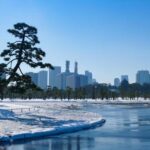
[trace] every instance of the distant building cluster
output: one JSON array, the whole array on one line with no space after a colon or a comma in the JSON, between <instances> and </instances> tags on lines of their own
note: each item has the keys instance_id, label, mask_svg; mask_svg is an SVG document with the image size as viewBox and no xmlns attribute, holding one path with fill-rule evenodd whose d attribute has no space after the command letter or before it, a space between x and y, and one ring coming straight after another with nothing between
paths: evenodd
<instances>
[{"instance_id":1,"label":"distant building cluster","mask_svg":"<svg viewBox=\"0 0 150 150\"><path fill-rule=\"evenodd\" d=\"M137 72L136 77L136 82L142 85L146 83L150 83L150 74L148 70L141 70Z\"/></svg>"},{"instance_id":2,"label":"distant building cluster","mask_svg":"<svg viewBox=\"0 0 150 150\"><path fill-rule=\"evenodd\" d=\"M86 70L84 74L82 74L78 73L78 64L76 61L74 65L74 70L72 73L70 70L70 61L67 60L66 63L65 70L63 73L60 66L54 66L54 70L50 69L49 70L49 71L44 70L40 71L37 73L29 72L25 74L29 76L30 76L33 83L35 84L42 89L46 90L48 87L55 88L55 87L59 89L65 90L68 88L70 88L74 90L78 88L83 87L87 85L91 85L97 83L95 79L93 79L92 72ZM147 84L145 83L150 84L150 72L147 70L139 70L136 74L136 83L141 84L139 85ZM128 83L129 82L129 78L128 75L121 75L121 76L119 79L118 77L114 79L114 86L118 88L125 79ZM1 76L0 74L0 79L5 79L7 75L3 74Z\"/></svg>"},{"instance_id":3,"label":"distant building cluster","mask_svg":"<svg viewBox=\"0 0 150 150\"><path fill-rule=\"evenodd\" d=\"M70 61L67 60L66 63L66 67L64 72L61 72L61 67L59 66L54 66L54 70L50 69L49 71L49 75L47 71L41 71L37 73L30 72L26 73L26 74L30 76L33 82L38 86L43 89L47 89L48 85L49 86L52 88L56 87L56 88L64 90L68 88L66 87L72 88L74 91L77 88L84 87L84 86L92 84L96 82L96 80L92 78L92 73L88 71L85 71L85 74L79 74L78 71L78 63L76 62L75 61L74 72L71 72L70 69Z\"/></svg>"},{"instance_id":4,"label":"distant building cluster","mask_svg":"<svg viewBox=\"0 0 150 150\"><path fill-rule=\"evenodd\" d=\"M47 81L48 74L47 71L43 70L37 73L29 72L25 74L29 76L30 76L33 83L42 89L45 89L46 91L47 87L47 83L48 79Z\"/></svg>"},{"instance_id":5,"label":"distant building cluster","mask_svg":"<svg viewBox=\"0 0 150 150\"><path fill-rule=\"evenodd\" d=\"M139 70L136 74L136 83L141 84L139 85L147 84L145 83L150 84L150 72L147 70ZM121 81L119 78L115 78L114 81L114 86L119 87L120 86L122 81L125 80L129 82L129 80L128 75L122 75L121 77Z\"/></svg>"},{"instance_id":6,"label":"distant building cluster","mask_svg":"<svg viewBox=\"0 0 150 150\"><path fill-rule=\"evenodd\" d=\"M114 86L119 87L124 80L128 81L129 83L129 79L128 75L121 75L121 81L119 78L115 78L114 81Z\"/></svg>"}]
</instances>

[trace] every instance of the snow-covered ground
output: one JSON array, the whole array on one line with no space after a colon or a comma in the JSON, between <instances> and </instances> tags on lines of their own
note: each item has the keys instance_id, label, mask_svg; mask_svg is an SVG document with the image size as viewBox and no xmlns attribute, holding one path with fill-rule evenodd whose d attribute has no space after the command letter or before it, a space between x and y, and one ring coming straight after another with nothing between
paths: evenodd
<instances>
[{"instance_id":1,"label":"snow-covered ground","mask_svg":"<svg viewBox=\"0 0 150 150\"><path fill-rule=\"evenodd\" d=\"M86 102L88 103L111 104L143 104L150 105L150 100L145 100L141 98L134 100L123 100L120 98L115 100L105 100L107 99L102 100L98 99L94 100L90 99L82 100L65 100L61 101L60 99L55 100L51 99L45 100L38 99L30 100L23 100L17 99L13 100L7 99L0 101L0 141L8 141L27 138L31 138L43 136L60 134L64 133L77 131L94 127L102 125L105 121L100 115L91 112L87 112L83 111L83 107Z\"/></svg>"},{"instance_id":2,"label":"snow-covered ground","mask_svg":"<svg viewBox=\"0 0 150 150\"><path fill-rule=\"evenodd\" d=\"M146 104L150 105L150 99L145 99L141 98L135 99L123 99L119 98L114 100L112 99L102 99L104 100L98 99L94 100L90 99L87 100L87 102L92 103L109 104Z\"/></svg>"},{"instance_id":3,"label":"snow-covered ground","mask_svg":"<svg viewBox=\"0 0 150 150\"><path fill-rule=\"evenodd\" d=\"M70 101L72 102L63 101L63 102L59 101L47 100L48 101L40 100L24 100L26 101L18 100L14 100L12 101L8 100L4 100L0 102L0 142L3 141L8 141L20 139L31 138L43 136L60 134L70 132L78 131L80 130L98 126L102 125L105 121L99 114L97 114L90 112L86 112L82 110L83 103Z\"/></svg>"}]
</instances>

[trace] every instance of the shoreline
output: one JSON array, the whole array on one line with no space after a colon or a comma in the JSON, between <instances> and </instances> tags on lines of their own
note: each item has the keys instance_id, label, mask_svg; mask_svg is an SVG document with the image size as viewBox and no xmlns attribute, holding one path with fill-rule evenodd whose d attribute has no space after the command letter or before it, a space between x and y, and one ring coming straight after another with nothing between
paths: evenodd
<instances>
[{"instance_id":1,"label":"shoreline","mask_svg":"<svg viewBox=\"0 0 150 150\"><path fill-rule=\"evenodd\" d=\"M51 136L62 134L75 132L87 129L94 128L101 126L105 123L105 119L102 118L100 114L95 113L88 111L84 111L83 107L83 103L69 102L71 103L65 102L52 102L45 101L43 102L42 100L38 101L30 100L32 101L24 101L20 100L18 101L4 101L0 103L0 143L4 142L8 143L12 141L24 140L29 139L33 139L42 137Z\"/></svg>"},{"instance_id":2,"label":"shoreline","mask_svg":"<svg viewBox=\"0 0 150 150\"><path fill-rule=\"evenodd\" d=\"M5 143L14 142L12 141L16 142L14 141L24 140L33 139L45 137L59 135L63 134L76 132L80 131L94 128L102 126L106 121L105 119L101 118L99 120L87 123L81 124L73 124L70 126L65 126L65 125L60 127L54 128L44 128L33 130L32 130L29 132L16 133L16 134L0 136L0 144Z\"/></svg>"},{"instance_id":3,"label":"shoreline","mask_svg":"<svg viewBox=\"0 0 150 150\"><path fill-rule=\"evenodd\" d=\"M16 100L7 100L9 99L0 102L0 108L1 114L5 113L5 110L9 115L0 116L0 120L2 121L4 126L1 127L2 131L0 135L0 144L3 143L8 143L12 141L26 140L31 139L35 139L43 137L53 136L67 133L71 133L84 130L87 129L95 128L99 126L101 126L107 121L98 115L100 114L91 114L91 116L89 116L88 112L81 111L83 105L87 103L91 104L110 105L143 105L150 106L150 100L145 100L141 99L137 100L124 100L120 99L114 100L102 100L98 99L94 100L93 99L79 100L65 100L61 101L60 99L58 100L51 99L47 100L38 99L26 100L14 99ZM23 127L20 131L18 130L14 130L14 128L10 124L7 131L4 132L5 124L5 119L11 120L12 118L13 117L29 117L28 119L30 119L30 115L36 115L34 114L38 115L33 119L39 119L37 125L36 123L37 127L32 125L32 121L30 125L30 129ZM47 127L44 123L42 127L39 126L42 121L44 122L44 120L41 120L39 115L43 115L43 119L46 119L46 117L54 117L58 122L63 120L64 118L64 121L68 121L72 119L74 120L74 122L70 122L67 124L64 123L52 126L50 122L49 123ZM13 121L19 128L19 124L16 123L20 120L13 120ZM20 116L21 113L24 116ZM62 115L63 112L63 117Z\"/></svg>"},{"instance_id":4,"label":"shoreline","mask_svg":"<svg viewBox=\"0 0 150 150\"><path fill-rule=\"evenodd\" d=\"M146 104L150 105L150 99L145 99L147 100L141 99L136 99L132 100L134 99L131 100L127 99L129 100L125 99L114 99L116 100L109 99L111 100L103 99L104 100L100 99L75 99L77 100L73 99L69 99L71 100L65 99L62 100L58 99L44 99L46 100L40 99L31 99L33 100L25 99L3 99L5 100L1 100L0 103L0 104L7 103L23 103L21 102L26 103L36 103L36 102L40 103L44 103L57 102L55 103L60 102L60 103L63 102L67 102L65 103L74 102L81 103L79 102L88 103L103 104L120 104L118 105L123 104Z\"/></svg>"}]
</instances>

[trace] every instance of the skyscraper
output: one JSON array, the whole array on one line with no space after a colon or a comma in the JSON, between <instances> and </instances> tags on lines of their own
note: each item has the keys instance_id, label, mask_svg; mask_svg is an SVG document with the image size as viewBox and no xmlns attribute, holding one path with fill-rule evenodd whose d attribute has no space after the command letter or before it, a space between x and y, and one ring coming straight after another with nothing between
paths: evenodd
<instances>
[{"instance_id":1,"label":"skyscraper","mask_svg":"<svg viewBox=\"0 0 150 150\"><path fill-rule=\"evenodd\" d=\"M38 73L29 72L25 74L29 76L30 76L32 81L35 85L38 85Z\"/></svg>"},{"instance_id":2,"label":"skyscraper","mask_svg":"<svg viewBox=\"0 0 150 150\"><path fill-rule=\"evenodd\" d=\"M78 68L78 64L79 63L75 62L74 71L74 73L72 73L66 77L66 87L69 87L73 89L74 90L77 88L79 88L79 81Z\"/></svg>"},{"instance_id":3,"label":"skyscraper","mask_svg":"<svg viewBox=\"0 0 150 150\"><path fill-rule=\"evenodd\" d=\"M66 80L66 86L72 88L74 91L75 89L80 87L80 78L78 77L81 77L77 74L71 74L73 75L69 75Z\"/></svg>"},{"instance_id":4,"label":"skyscraper","mask_svg":"<svg viewBox=\"0 0 150 150\"><path fill-rule=\"evenodd\" d=\"M114 81L114 86L119 87L120 85L120 79L119 78L115 78Z\"/></svg>"},{"instance_id":5,"label":"skyscraper","mask_svg":"<svg viewBox=\"0 0 150 150\"><path fill-rule=\"evenodd\" d=\"M75 62L75 66L74 71L75 74L78 74L78 64L79 63Z\"/></svg>"},{"instance_id":6,"label":"skyscraper","mask_svg":"<svg viewBox=\"0 0 150 150\"><path fill-rule=\"evenodd\" d=\"M149 71L145 70L140 70L142 71L138 71L136 75L136 82L142 85L145 83L150 83L150 76Z\"/></svg>"},{"instance_id":7,"label":"skyscraper","mask_svg":"<svg viewBox=\"0 0 150 150\"><path fill-rule=\"evenodd\" d=\"M92 84L92 73L88 71L85 71L85 75L87 76L88 80L88 84Z\"/></svg>"},{"instance_id":8,"label":"skyscraper","mask_svg":"<svg viewBox=\"0 0 150 150\"><path fill-rule=\"evenodd\" d=\"M125 80L129 82L129 80L128 75L122 75L121 78L121 82Z\"/></svg>"},{"instance_id":9,"label":"skyscraper","mask_svg":"<svg viewBox=\"0 0 150 150\"><path fill-rule=\"evenodd\" d=\"M81 75L79 75L80 83L80 87L84 87L84 86L88 85L88 77L84 75L79 74Z\"/></svg>"},{"instance_id":10,"label":"skyscraper","mask_svg":"<svg viewBox=\"0 0 150 150\"><path fill-rule=\"evenodd\" d=\"M58 87L57 76L57 75L61 73L61 67L59 66L55 66L53 71L51 68L49 71L49 86L51 86L51 88L56 87Z\"/></svg>"},{"instance_id":11,"label":"skyscraper","mask_svg":"<svg viewBox=\"0 0 150 150\"><path fill-rule=\"evenodd\" d=\"M43 89L46 90L47 88L47 84L48 86L47 81L47 71L43 71L45 70L41 71L38 73L38 86Z\"/></svg>"},{"instance_id":12,"label":"skyscraper","mask_svg":"<svg viewBox=\"0 0 150 150\"><path fill-rule=\"evenodd\" d=\"M70 73L70 61L67 60L66 63L66 67L65 72L58 74L56 78L57 78L57 81L56 82L58 86L56 86L60 89L61 89L65 90L67 86L66 83L67 77L70 75L72 75L72 73Z\"/></svg>"},{"instance_id":13,"label":"skyscraper","mask_svg":"<svg viewBox=\"0 0 150 150\"><path fill-rule=\"evenodd\" d=\"M69 73L70 71L70 61L67 60L66 63L66 73Z\"/></svg>"},{"instance_id":14,"label":"skyscraper","mask_svg":"<svg viewBox=\"0 0 150 150\"><path fill-rule=\"evenodd\" d=\"M64 90L68 87L72 88L74 90L77 88L82 87L88 85L88 82L92 84L92 73L88 72L87 73L86 71L87 75L78 74L78 62L75 62L74 68L74 72L70 72L70 60L69 62L67 59L66 64L65 72L61 73L58 73L56 76L56 84L59 89L63 89ZM88 80L89 78L89 82Z\"/></svg>"}]
</instances>

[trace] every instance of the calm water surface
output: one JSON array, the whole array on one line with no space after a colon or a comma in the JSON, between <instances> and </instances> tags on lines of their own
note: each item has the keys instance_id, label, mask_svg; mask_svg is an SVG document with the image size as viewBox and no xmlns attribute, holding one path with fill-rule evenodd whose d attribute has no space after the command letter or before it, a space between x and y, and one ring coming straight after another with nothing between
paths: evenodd
<instances>
[{"instance_id":1,"label":"calm water surface","mask_svg":"<svg viewBox=\"0 0 150 150\"><path fill-rule=\"evenodd\" d=\"M1 147L1 149L10 150L128 150L126 149L135 150L150 150L150 107L143 105L142 106L138 105L129 106L127 105L111 105L89 104L85 104L83 109L101 114L106 120L106 123L101 127L94 129L87 130L69 134L60 135L55 137L51 137L46 139L35 140L22 143L17 143L9 146Z\"/></svg>"}]
</instances>

